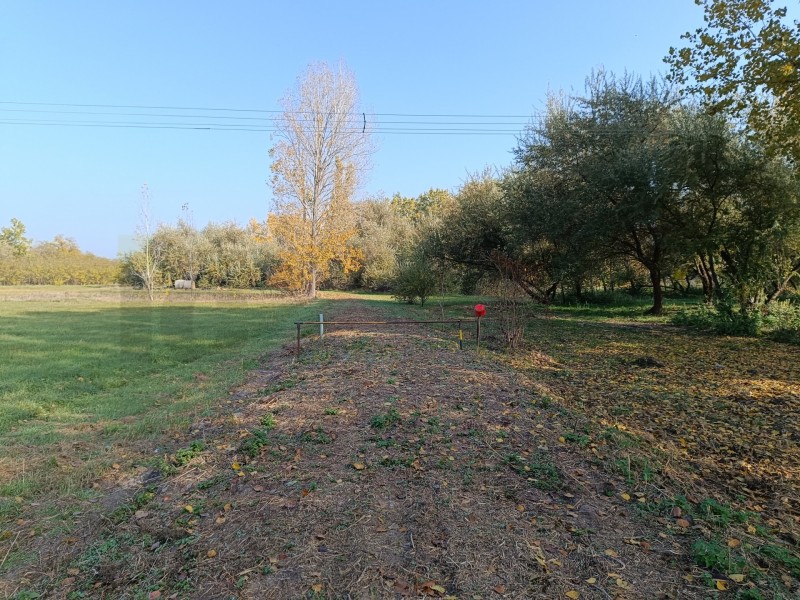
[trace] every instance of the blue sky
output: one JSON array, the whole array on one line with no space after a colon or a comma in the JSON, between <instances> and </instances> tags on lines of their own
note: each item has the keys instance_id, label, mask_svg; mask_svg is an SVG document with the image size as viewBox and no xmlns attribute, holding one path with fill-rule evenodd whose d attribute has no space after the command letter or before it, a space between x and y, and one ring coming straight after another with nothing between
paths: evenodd
<instances>
[{"instance_id":1,"label":"blue sky","mask_svg":"<svg viewBox=\"0 0 800 600\"><path fill-rule=\"evenodd\" d=\"M548 91L581 91L585 77L597 67L647 76L665 71L662 59L671 45L680 45L680 34L702 25L702 9L691 0L456 1L290 2L73 2L6 0L0 12L0 226L16 217L26 224L29 236L40 242L59 234L74 238L83 250L114 257L137 224L141 185L147 183L156 220L175 223L187 202L197 226L213 221L264 219L271 205L268 150L271 144L269 132L163 129L72 127L18 124L33 119L99 119L165 123L166 117L117 117L18 112L22 110L114 111L11 104L38 103L225 108L272 110L310 62L344 60L357 78L364 108L373 113L504 115L531 115L542 111ZM414 135L389 133L379 136L373 169L359 194L417 195L432 187L455 189L471 174L488 166L507 167L516 141L515 135ZM504 128L521 131L526 119L514 118ZM207 114L269 117L268 113L203 113ZM179 114L175 111L145 111L160 114Z\"/></svg>"}]
</instances>

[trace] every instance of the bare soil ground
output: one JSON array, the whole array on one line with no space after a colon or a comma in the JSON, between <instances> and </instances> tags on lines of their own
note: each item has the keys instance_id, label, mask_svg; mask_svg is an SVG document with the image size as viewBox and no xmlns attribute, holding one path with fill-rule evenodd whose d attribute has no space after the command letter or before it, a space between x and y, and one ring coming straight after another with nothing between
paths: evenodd
<instances>
[{"instance_id":1,"label":"bare soil ground","mask_svg":"<svg viewBox=\"0 0 800 600\"><path fill-rule=\"evenodd\" d=\"M599 469L591 454L563 438L571 413L545 401L541 385L486 354L458 350L456 342L420 325L401 328L363 328L329 332L322 341L308 337L297 360L290 345L259 368L221 404L218 413L193 424L185 438L174 442L185 449L178 472L171 476L145 469L109 491L103 504L82 516L82 527L66 536L52 535L38 542L39 564L14 570L0 592L20 598L27 588L53 598L278 598L518 598L706 598L710 588L695 580L687 546L638 508L659 500L629 488L624 479ZM381 317L359 303L344 303L334 317L340 320L367 320Z\"/></svg>"}]
</instances>

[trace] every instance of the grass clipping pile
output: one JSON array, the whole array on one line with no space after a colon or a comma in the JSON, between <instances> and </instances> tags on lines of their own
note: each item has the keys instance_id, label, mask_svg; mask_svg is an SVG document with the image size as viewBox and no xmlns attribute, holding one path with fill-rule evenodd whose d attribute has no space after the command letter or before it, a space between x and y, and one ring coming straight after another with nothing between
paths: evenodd
<instances>
[{"instance_id":1,"label":"grass clipping pile","mask_svg":"<svg viewBox=\"0 0 800 600\"><path fill-rule=\"evenodd\" d=\"M620 482L594 469L562 436L568 414L551 405L543 410L532 383L510 369L472 351L459 352L456 342L420 328L332 332L322 340L306 339L298 361L287 351L252 373L246 383L234 391L221 414L194 423L178 459L182 468L170 478L147 477L139 493L109 516L102 531L86 532L82 542L43 565L53 597L156 598L534 598L704 598L709 589L686 580L680 544L652 530L633 511L637 503ZM338 315L339 319L362 320L376 317L361 310Z\"/></svg>"}]
</instances>

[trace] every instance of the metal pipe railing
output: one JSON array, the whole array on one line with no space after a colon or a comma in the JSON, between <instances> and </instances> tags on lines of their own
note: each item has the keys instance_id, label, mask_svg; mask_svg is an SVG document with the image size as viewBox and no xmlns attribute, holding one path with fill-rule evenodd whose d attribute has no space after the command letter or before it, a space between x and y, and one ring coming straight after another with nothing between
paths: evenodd
<instances>
[{"instance_id":1,"label":"metal pipe railing","mask_svg":"<svg viewBox=\"0 0 800 600\"><path fill-rule=\"evenodd\" d=\"M295 322L297 332L296 345L296 356L300 356L301 327L304 325L318 325L322 328L326 325L397 325L420 324L458 324L459 334L459 347L463 349L462 343L463 339L462 323L477 322L479 327L480 319L450 319L448 320L403 320L381 321L305 321ZM476 335L479 336L479 328Z\"/></svg>"}]
</instances>

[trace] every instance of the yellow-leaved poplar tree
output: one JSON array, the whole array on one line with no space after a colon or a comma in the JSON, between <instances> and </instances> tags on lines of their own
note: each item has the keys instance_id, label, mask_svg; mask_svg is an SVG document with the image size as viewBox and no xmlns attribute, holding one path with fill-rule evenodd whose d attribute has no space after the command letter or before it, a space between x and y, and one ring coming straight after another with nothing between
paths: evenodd
<instances>
[{"instance_id":1,"label":"yellow-leaved poplar tree","mask_svg":"<svg viewBox=\"0 0 800 600\"><path fill-rule=\"evenodd\" d=\"M359 253L349 243L355 232L351 203L352 196L369 165L369 160L374 148L369 134L366 114L359 109L358 89L353 75L342 63L332 70L325 62L310 66L283 100L283 114L275 120L277 142L270 151L275 210L268 218L269 235L279 243L281 263L270 282L315 298L318 284L328 275L332 261L338 262L344 272L358 269Z\"/></svg>"}]
</instances>

